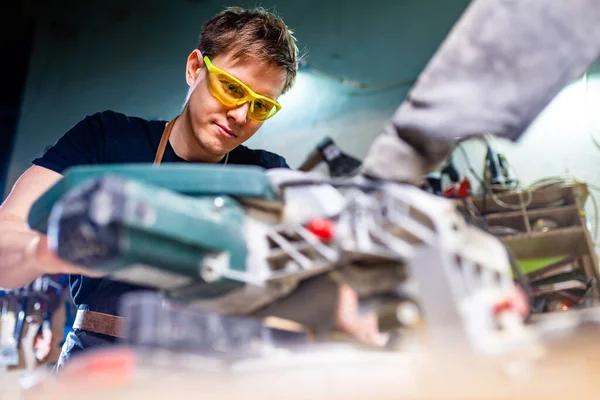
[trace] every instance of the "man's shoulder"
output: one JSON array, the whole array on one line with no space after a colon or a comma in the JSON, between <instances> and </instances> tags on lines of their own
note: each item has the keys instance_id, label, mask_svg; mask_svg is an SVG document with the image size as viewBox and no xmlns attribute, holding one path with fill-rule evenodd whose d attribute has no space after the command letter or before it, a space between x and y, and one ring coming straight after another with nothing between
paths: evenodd
<instances>
[{"instance_id":1,"label":"man's shoulder","mask_svg":"<svg viewBox=\"0 0 600 400\"><path fill-rule=\"evenodd\" d=\"M285 158L273 152L260 149L252 149L244 145L240 145L231 152L229 161L233 164L256 165L267 169L276 168L289 168Z\"/></svg>"},{"instance_id":2,"label":"man's shoulder","mask_svg":"<svg viewBox=\"0 0 600 400\"><path fill-rule=\"evenodd\" d=\"M61 173L68 168L79 165L134 162L144 162L153 159L162 132L164 128L164 122L158 121L149 121L142 118L132 117L110 110L87 115L65 133L42 155L31 162L34 164Z\"/></svg>"},{"instance_id":3,"label":"man's shoulder","mask_svg":"<svg viewBox=\"0 0 600 400\"><path fill-rule=\"evenodd\" d=\"M149 120L139 117L129 116L123 113L110 110L103 111L88 115L83 119L90 124L97 124L104 130L108 132L130 132L136 128L146 128L151 125L164 123L164 121L153 120Z\"/></svg>"}]
</instances>

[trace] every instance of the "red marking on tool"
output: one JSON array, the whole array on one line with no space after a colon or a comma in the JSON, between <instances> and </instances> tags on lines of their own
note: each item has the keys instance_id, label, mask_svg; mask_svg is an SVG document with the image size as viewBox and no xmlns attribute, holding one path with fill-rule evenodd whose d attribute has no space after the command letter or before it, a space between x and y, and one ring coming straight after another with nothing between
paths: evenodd
<instances>
[{"instance_id":1,"label":"red marking on tool","mask_svg":"<svg viewBox=\"0 0 600 400\"><path fill-rule=\"evenodd\" d=\"M315 218L308 222L306 226L307 229L323 241L331 241L334 236L334 224L331 220L324 218Z\"/></svg>"}]
</instances>

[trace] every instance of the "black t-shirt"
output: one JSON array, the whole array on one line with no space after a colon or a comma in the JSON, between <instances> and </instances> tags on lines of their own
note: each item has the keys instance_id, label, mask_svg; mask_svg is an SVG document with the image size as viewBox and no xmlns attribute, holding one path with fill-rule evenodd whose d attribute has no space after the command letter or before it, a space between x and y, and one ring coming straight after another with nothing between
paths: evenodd
<instances>
[{"instance_id":1,"label":"black t-shirt","mask_svg":"<svg viewBox=\"0 0 600 400\"><path fill-rule=\"evenodd\" d=\"M122 163L152 163L167 121L148 121L140 118L130 117L111 111L105 111L87 117L74 126L40 157L31 162L35 165L41 166L62 174L67 168L78 165ZM71 293L76 306L80 308L116 315L120 296L124 293L144 288L105 279L95 279L77 275L71 275ZM284 158L276 154L262 150L253 150L243 146L239 146L229 153L228 164L256 165L265 168L289 168ZM176 155L169 143L165 151L162 162L187 162Z\"/></svg>"}]
</instances>

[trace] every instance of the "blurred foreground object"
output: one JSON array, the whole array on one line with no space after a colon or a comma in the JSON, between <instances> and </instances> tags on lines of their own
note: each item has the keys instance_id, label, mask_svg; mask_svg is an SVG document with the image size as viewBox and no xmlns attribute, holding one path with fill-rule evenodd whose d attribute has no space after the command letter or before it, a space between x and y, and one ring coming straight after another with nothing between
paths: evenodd
<instances>
[{"instance_id":1,"label":"blurred foreground object","mask_svg":"<svg viewBox=\"0 0 600 400\"><path fill-rule=\"evenodd\" d=\"M447 399L466 398L489 399L534 399L555 400L569 398L593 399L597 393L596 377L600 369L600 349L595 345L600 329L600 313L597 309L568 313L536 322L536 328L546 351L499 358L474 358L453 349L450 342L446 353L431 353L425 345L403 352L373 352L338 344L313 345L292 351L272 353L263 357L236 361L226 367L192 357L172 358L179 363L160 363L161 357L155 357L153 363L138 352L122 348L95 351L74 359L59 376L42 375L28 381L33 386L22 395L25 400L47 400L85 394L86 399L160 399L174 397L188 398L192 392L216 399L244 398L249 399L369 399L378 398L401 399ZM169 361L163 353L162 360Z\"/></svg>"},{"instance_id":2,"label":"blurred foreground object","mask_svg":"<svg viewBox=\"0 0 600 400\"><path fill-rule=\"evenodd\" d=\"M64 297L67 284L67 277L62 275L54 275L52 276L42 276L23 288L11 290L4 290L0 292L0 301L2 305L2 312L0 340L0 365L15 368L24 368L32 370L40 363L45 363L50 354L57 355L55 350L62 340L64 328L56 326L56 322L60 322L65 317L54 319L56 311L64 312ZM55 337L56 332L61 333Z\"/></svg>"},{"instance_id":3,"label":"blurred foreground object","mask_svg":"<svg viewBox=\"0 0 600 400\"><path fill-rule=\"evenodd\" d=\"M451 335L455 344L483 353L495 353L532 340L518 309L505 302L516 295L508 254L499 240L467 222L457 209L454 201L437 197L409 185L352 181L321 181L301 172L286 170L264 171L258 168L175 165L160 166L125 165L73 168L32 206L29 222L32 227L46 232L58 256L72 263L109 274L110 278L158 290L167 296L202 311L261 318L278 317L302 324L319 336L336 328L337 287L345 284L357 291L362 301L379 297L394 302L406 300L415 302L425 317L427 330L433 344L444 347Z\"/></svg>"}]
</instances>

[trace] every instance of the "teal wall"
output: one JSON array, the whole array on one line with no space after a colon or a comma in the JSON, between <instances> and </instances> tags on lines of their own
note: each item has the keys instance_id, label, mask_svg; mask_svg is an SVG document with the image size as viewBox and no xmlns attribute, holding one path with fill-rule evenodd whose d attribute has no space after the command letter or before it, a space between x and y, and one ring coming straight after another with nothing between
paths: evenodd
<instances>
[{"instance_id":1,"label":"teal wall","mask_svg":"<svg viewBox=\"0 0 600 400\"><path fill-rule=\"evenodd\" d=\"M60 7L39 9L40 23L36 36L20 122L8 177L9 186L29 165L30 160L40 154L70 127L87 114L109 109L136 116L169 119L180 111L187 89L184 77L185 58L196 45L201 25L226 5L273 7L296 32L300 47L308 51L308 62L315 67L345 78L371 84L415 78L424 66L469 2L464 0L382 0L375 2L352 0L292 0L253 2L187 0L157 1L90 1L60 0ZM370 143L405 96L409 86L380 90L357 89L314 72L301 72L295 88L281 99L285 110L266 124L248 144L278 152L286 157L291 166L297 166L323 136L330 135L349 151L360 157L364 156Z\"/></svg>"}]
</instances>

